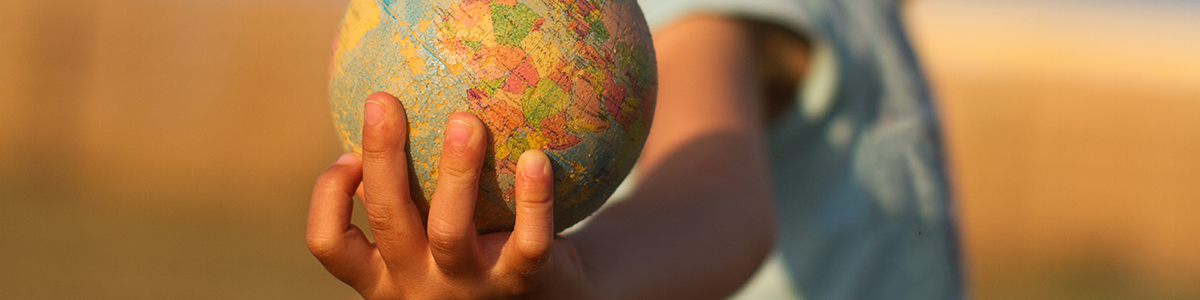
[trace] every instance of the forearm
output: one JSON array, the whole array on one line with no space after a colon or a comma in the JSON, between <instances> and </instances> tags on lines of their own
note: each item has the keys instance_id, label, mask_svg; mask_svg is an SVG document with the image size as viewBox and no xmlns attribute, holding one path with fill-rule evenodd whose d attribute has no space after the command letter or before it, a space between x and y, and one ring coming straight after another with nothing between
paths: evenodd
<instances>
[{"instance_id":1,"label":"forearm","mask_svg":"<svg viewBox=\"0 0 1200 300\"><path fill-rule=\"evenodd\" d=\"M761 91L747 35L735 21L713 17L691 18L656 34L660 80L658 106L650 137L639 161L639 180L630 199L612 206L599 213L583 228L568 237L576 246L595 290L619 299L720 298L733 292L753 273L772 246L775 226L762 125Z\"/></svg>"},{"instance_id":2,"label":"forearm","mask_svg":"<svg viewBox=\"0 0 1200 300\"><path fill-rule=\"evenodd\" d=\"M605 293L615 299L704 299L721 298L733 292L753 273L770 249L773 241L774 217L760 162L752 161L729 145L745 145L753 140L734 134L717 134L700 138L675 152L674 156L653 170L642 174L641 181L632 198L605 210L583 229L569 237L577 247L594 291Z\"/></svg>"}]
</instances>

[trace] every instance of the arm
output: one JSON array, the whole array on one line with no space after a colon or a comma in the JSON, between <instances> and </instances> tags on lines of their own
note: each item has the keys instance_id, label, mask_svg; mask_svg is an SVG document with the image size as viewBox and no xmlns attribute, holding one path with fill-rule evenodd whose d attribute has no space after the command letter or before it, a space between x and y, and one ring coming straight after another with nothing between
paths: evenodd
<instances>
[{"instance_id":1,"label":"arm","mask_svg":"<svg viewBox=\"0 0 1200 300\"><path fill-rule=\"evenodd\" d=\"M752 275L772 247L775 224L766 160L762 92L750 36L737 20L701 16L687 19L656 34L655 45L658 52L660 81L657 109L651 133L639 163L641 180L631 199L614 205L598 214L586 226L568 237L577 248L593 290L617 299L685 299L720 298L730 294Z\"/></svg>"},{"instance_id":2,"label":"arm","mask_svg":"<svg viewBox=\"0 0 1200 300\"><path fill-rule=\"evenodd\" d=\"M661 33L656 43L659 53L660 89L655 124L641 158L642 181L633 198L598 214L589 225L567 237L553 236L552 179L546 156L537 150L522 155L516 186L516 225L513 232L475 236L471 219L486 137L481 121L468 114L455 114L448 126L427 228L423 227L409 196L405 152L405 113L395 98L381 92L368 97L364 121L362 158L350 153L319 177L313 194L307 236L309 248L333 275L351 285L367 299L517 298L574 299L597 298L634 299L720 298L733 292L753 273L769 250L773 241L774 217L767 176L763 131L762 89L747 31L734 20L700 17L685 21ZM351 198L360 182L363 201L376 243L370 243L359 229L349 222ZM469 125L455 130L453 124Z\"/></svg>"}]
</instances>

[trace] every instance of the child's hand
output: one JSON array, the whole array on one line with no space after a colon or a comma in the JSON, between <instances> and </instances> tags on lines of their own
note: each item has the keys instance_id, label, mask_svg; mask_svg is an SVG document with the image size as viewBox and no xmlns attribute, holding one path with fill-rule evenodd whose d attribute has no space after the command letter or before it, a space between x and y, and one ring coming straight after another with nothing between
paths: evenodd
<instances>
[{"instance_id":1,"label":"child's hand","mask_svg":"<svg viewBox=\"0 0 1200 300\"><path fill-rule=\"evenodd\" d=\"M460 113L451 116L447 126L436 191L432 197L427 228L423 227L418 211L410 198L407 159L405 149L407 124L404 110L395 98L385 93L377 93L368 97L365 107L362 141L363 155L346 154L320 176L314 190L307 225L307 243L312 252L334 276L349 284L367 299L461 299L535 297L570 299L587 298L588 285L583 275L583 269L571 242L555 236L553 229L553 178L548 158L541 151L528 151L521 156L516 179L516 221L514 231L477 236L472 221L487 137L485 125L473 115ZM353 196L359 190L376 243L370 243L361 230L350 222Z\"/></svg>"}]
</instances>

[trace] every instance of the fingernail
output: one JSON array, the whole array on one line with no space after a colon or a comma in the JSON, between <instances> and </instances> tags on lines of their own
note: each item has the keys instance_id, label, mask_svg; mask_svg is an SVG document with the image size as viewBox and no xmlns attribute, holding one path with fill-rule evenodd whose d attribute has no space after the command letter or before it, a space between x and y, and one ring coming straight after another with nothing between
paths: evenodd
<instances>
[{"instance_id":1,"label":"fingernail","mask_svg":"<svg viewBox=\"0 0 1200 300\"><path fill-rule=\"evenodd\" d=\"M550 166L544 155L525 155L524 158L523 167L525 175L531 177L540 177L548 173Z\"/></svg>"},{"instance_id":2,"label":"fingernail","mask_svg":"<svg viewBox=\"0 0 1200 300\"><path fill-rule=\"evenodd\" d=\"M454 146L465 146L469 141L473 131L470 124L464 121L458 120L452 120L448 126L446 133L446 140Z\"/></svg>"},{"instance_id":3,"label":"fingernail","mask_svg":"<svg viewBox=\"0 0 1200 300\"><path fill-rule=\"evenodd\" d=\"M343 155L337 160L336 164L343 165L348 165L352 164L356 162L358 158L356 154L352 153L347 153Z\"/></svg>"},{"instance_id":4,"label":"fingernail","mask_svg":"<svg viewBox=\"0 0 1200 300\"><path fill-rule=\"evenodd\" d=\"M365 111L364 115L365 121L368 125L372 125L379 124L385 117L386 113L382 104L378 102L374 101L368 101L365 105Z\"/></svg>"}]
</instances>

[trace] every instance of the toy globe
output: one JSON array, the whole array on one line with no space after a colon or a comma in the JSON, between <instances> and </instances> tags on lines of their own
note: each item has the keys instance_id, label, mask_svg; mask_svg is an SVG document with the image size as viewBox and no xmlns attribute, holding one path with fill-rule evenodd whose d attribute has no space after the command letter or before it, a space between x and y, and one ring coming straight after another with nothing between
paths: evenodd
<instances>
[{"instance_id":1,"label":"toy globe","mask_svg":"<svg viewBox=\"0 0 1200 300\"><path fill-rule=\"evenodd\" d=\"M397 96L407 111L409 128L408 149L411 159L412 200L426 218L437 175L444 125L451 113L471 112L486 124L490 136L474 219L479 234L511 230L515 219L514 184L517 159L527 149L541 150L550 157L555 179L554 223L557 232L577 223L597 210L629 173L641 151L651 125L657 85L656 62L651 37L640 8L634 0L351 0L341 26L331 63L330 95L335 124L346 150L361 153L362 105L369 94L381 91Z\"/></svg>"}]
</instances>

